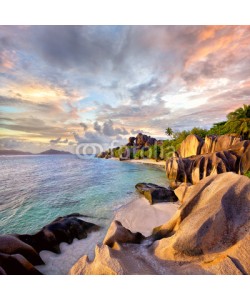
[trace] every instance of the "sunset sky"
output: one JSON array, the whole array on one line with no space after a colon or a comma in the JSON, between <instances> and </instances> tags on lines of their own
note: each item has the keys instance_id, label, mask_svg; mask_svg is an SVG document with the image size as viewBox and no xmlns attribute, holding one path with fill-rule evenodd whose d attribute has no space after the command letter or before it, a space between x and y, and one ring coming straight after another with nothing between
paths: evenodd
<instances>
[{"instance_id":1,"label":"sunset sky","mask_svg":"<svg viewBox=\"0 0 250 300\"><path fill-rule=\"evenodd\" d=\"M164 138L165 128L171 127L175 130L190 129L195 126L209 128L213 123L225 120L227 113L245 104L250 104L250 26L31 26L0 26L0 148L37 152L51 148L71 150L79 143L103 143L108 144L113 140L118 140L122 144L129 136L133 136L140 132L159 138Z\"/></svg>"}]
</instances>

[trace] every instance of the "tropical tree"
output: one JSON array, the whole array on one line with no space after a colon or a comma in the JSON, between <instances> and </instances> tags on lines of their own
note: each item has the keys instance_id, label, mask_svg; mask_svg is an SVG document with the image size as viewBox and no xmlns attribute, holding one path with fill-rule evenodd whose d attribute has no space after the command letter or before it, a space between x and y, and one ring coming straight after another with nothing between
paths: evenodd
<instances>
[{"instance_id":1,"label":"tropical tree","mask_svg":"<svg viewBox=\"0 0 250 300\"><path fill-rule=\"evenodd\" d=\"M232 112L230 112L227 116L228 121L227 121L225 125L224 124L226 131L227 129L229 133L237 133L243 136L244 139L249 139L250 137L250 105L248 105L244 104L243 107L241 107Z\"/></svg>"},{"instance_id":2,"label":"tropical tree","mask_svg":"<svg viewBox=\"0 0 250 300\"><path fill-rule=\"evenodd\" d=\"M226 125L227 121L221 121L223 122L214 123L212 127L209 129L208 134L213 135L213 134L218 135L222 135L228 133L226 129L225 128L225 123Z\"/></svg>"},{"instance_id":3,"label":"tropical tree","mask_svg":"<svg viewBox=\"0 0 250 300\"><path fill-rule=\"evenodd\" d=\"M165 134L168 136L172 136L174 132L173 131L169 126L165 131Z\"/></svg>"},{"instance_id":4,"label":"tropical tree","mask_svg":"<svg viewBox=\"0 0 250 300\"><path fill-rule=\"evenodd\" d=\"M194 127L190 132L190 134L194 134L199 136L203 138L206 138L204 137L208 134L208 130L202 128L196 127Z\"/></svg>"},{"instance_id":5,"label":"tropical tree","mask_svg":"<svg viewBox=\"0 0 250 300\"><path fill-rule=\"evenodd\" d=\"M232 112L231 112L227 115L227 119L230 121L234 120L238 120L248 118L250 118L250 105L248 105L244 104L243 107L241 107Z\"/></svg>"}]
</instances>

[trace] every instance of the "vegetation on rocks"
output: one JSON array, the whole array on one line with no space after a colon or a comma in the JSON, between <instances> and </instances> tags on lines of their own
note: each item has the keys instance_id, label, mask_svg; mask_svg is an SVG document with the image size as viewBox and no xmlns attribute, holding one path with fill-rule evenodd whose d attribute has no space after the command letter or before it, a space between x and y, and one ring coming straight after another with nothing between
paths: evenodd
<instances>
[{"instance_id":1,"label":"vegetation on rocks","mask_svg":"<svg viewBox=\"0 0 250 300\"><path fill-rule=\"evenodd\" d=\"M183 142L188 136L193 135L197 136L205 140L206 137L224 135L229 134L244 140L250 139L250 105L243 105L243 106L228 114L226 121L216 123L209 129L197 127L192 128L191 130L175 131L170 127L166 127L165 133L169 139L157 141L155 138L140 133L135 137L129 137L127 145L111 149L100 154L99 157L107 158L111 157L127 159L141 159L146 158L160 160L166 160L172 157L175 152L180 150L180 147Z\"/></svg>"}]
</instances>

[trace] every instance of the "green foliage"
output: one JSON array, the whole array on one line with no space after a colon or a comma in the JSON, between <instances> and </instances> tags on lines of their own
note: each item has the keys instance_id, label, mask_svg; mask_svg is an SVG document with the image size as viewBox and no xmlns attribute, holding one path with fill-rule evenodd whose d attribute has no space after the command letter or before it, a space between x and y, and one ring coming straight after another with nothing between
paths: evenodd
<instances>
[{"instance_id":1,"label":"green foliage","mask_svg":"<svg viewBox=\"0 0 250 300\"><path fill-rule=\"evenodd\" d=\"M144 150L144 157L148 158L149 154L149 150Z\"/></svg>"},{"instance_id":2,"label":"green foliage","mask_svg":"<svg viewBox=\"0 0 250 300\"><path fill-rule=\"evenodd\" d=\"M190 131L184 130L183 131L174 133L174 139L172 144L171 142L171 146L173 146L176 150L177 151L179 149L182 142L182 141L186 139L186 138L190 133Z\"/></svg>"},{"instance_id":3,"label":"green foliage","mask_svg":"<svg viewBox=\"0 0 250 300\"><path fill-rule=\"evenodd\" d=\"M226 134L236 134L240 135L245 139L250 139L250 105L243 105L243 107L241 107L232 112L230 112L227 116L227 121L216 123L213 126L209 131L209 134L215 134L219 135Z\"/></svg>"},{"instance_id":4,"label":"green foliage","mask_svg":"<svg viewBox=\"0 0 250 300\"><path fill-rule=\"evenodd\" d=\"M134 155L133 148L130 148L130 159L134 159Z\"/></svg>"},{"instance_id":5,"label":"green foliage","mask_svg":"<svg viewBox=\"0 0 250 300\"><path fill-rule=\"evenodd\" d=\"M241 135L245 139L250 139L250 105L244 105L232 112L227 115L227 121L224 121L216 123L208 130L202 128L196 127L190 130L186 130L174 132L169 126L164 133L172 138L165 141L164 139L162 146L154 145L145 150L144 149L138 150L135 154L132 147L128 147L124 146L120 148L118 147L112 149L112 154L114 157L118 157L125 152L127 148L130 148L130 158L135 158L139 159L144 157L154 159L167 159L172 157L173 153L178 150L181 144L189 134L194 134L199 136L203 138L208 135L215 135L232 134ZM249 177L249 171L245 175Z\"/></svg>"},{"instance_id":6,"label":"green foliage","mask_svg":"<svg viewBox=\"0 0 250 300\"><path fill-rule=\"evenodd\" d=\"M141 157L141 150L137 150L137 151L134 156L135 159L140 159Z\"/></svg>"},{"instance_id":7,"label":"green foliage","mask_svg":"<svg viewBox=\"0 0 250 300\"><path fill-rule=\"evenodd\" d=\"M161 151L161 147L157 145L153 145L149 147L148 152L148 158L152 159L156 159L160 158Z\"/></svg>"},{"instance_id":8,"label":"green foliage","mask_svg":"<svg viewBox=\"0 0 250 300\"><path fill-rule=\"evenodd\" d=\"M250 171L247 171L244 175L248 177L249 179L250 177Z\"/></svg>"},{"instance_id":9,"label":"green foliage","mask_svg":"<svg viewBox=\"0 0 250 300\"><path fill-rule=\"evenodd\" d=\"M154 158L154 146L150 146L148 150L148 158L150 159Z\"/></svg>"},{"instance_id":10,"label":"green foliage","mask_svg":"<svg viewBox=\"0 0 250 300\"><path fill-rule=\"evenodd\" d=\"M113 148L111 152L112 156L116 158L119 158L119 151L120 147L115 147L117 148Z\"/></svg>"},{"instance_id":11,"label":"green foliage","mask_svg":"<svg viewBox=\"0 0 250 300\"><path fill-rule=\"evenodd\" d=\"M232 112L230 112L227 116L228 121L240 120L241 119L250 118L250 105L248 105L244 104L243 107L241 107Z\"/></svg>"},{"instance_id":12,"label":"green foliage","mask_svg":"<svg viewBox=\"0 0 250 300\"><path fill-rule=\"evenodd\" d=\"M202 128L196 127L194 127L190 132L190 134L192 134L200 136L200 137L205 138L206 135L208 135L208 130Z\"/></svg>"},{"instance_id":13,"label":"green foliage","mask_svg":"<svg viewBox=\"0 0 250 300\"><path fill-rule=\"evenodd\" d=\"M172 136L174 132L173 132L172 128L168 127L165 131L165 134L169 136Z\"/></svg>"},{"instance_id":14,"label":"green foliage","mask_svg":"<svg viewBox=\"0 0 250 300\"><path fill-rule=\"evenodd\" d=\"M227 121L223 121L223 122L214 123L213 125L208 132L208 135L222 135L227 133L227 131L224 127Z\"/></svg>"}]
</instances>

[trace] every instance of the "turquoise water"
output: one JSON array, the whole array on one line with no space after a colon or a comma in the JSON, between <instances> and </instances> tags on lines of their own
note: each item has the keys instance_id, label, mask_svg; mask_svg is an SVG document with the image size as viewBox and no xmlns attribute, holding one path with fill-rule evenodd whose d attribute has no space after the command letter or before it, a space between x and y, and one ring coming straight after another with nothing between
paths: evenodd
<instances>
[{"instance_id":1,"label":"turquoise water","mask_svg":"<svg viewBox=\"0 0 250 300\"><path fill-rule=\"evenodd\" d=\"M77 212L86 215L86 220L107 227L110 223L116 209L132 200L137 194L134 187L136 183L145 181L167 186L167 182L165 172L155 167L112 160L98 159L91 156L85 156L83 160L71 155L42 155L40 156L0 156L0 234L9 233L33 233L59 216Z\"/></svg>"}]
</instances>

